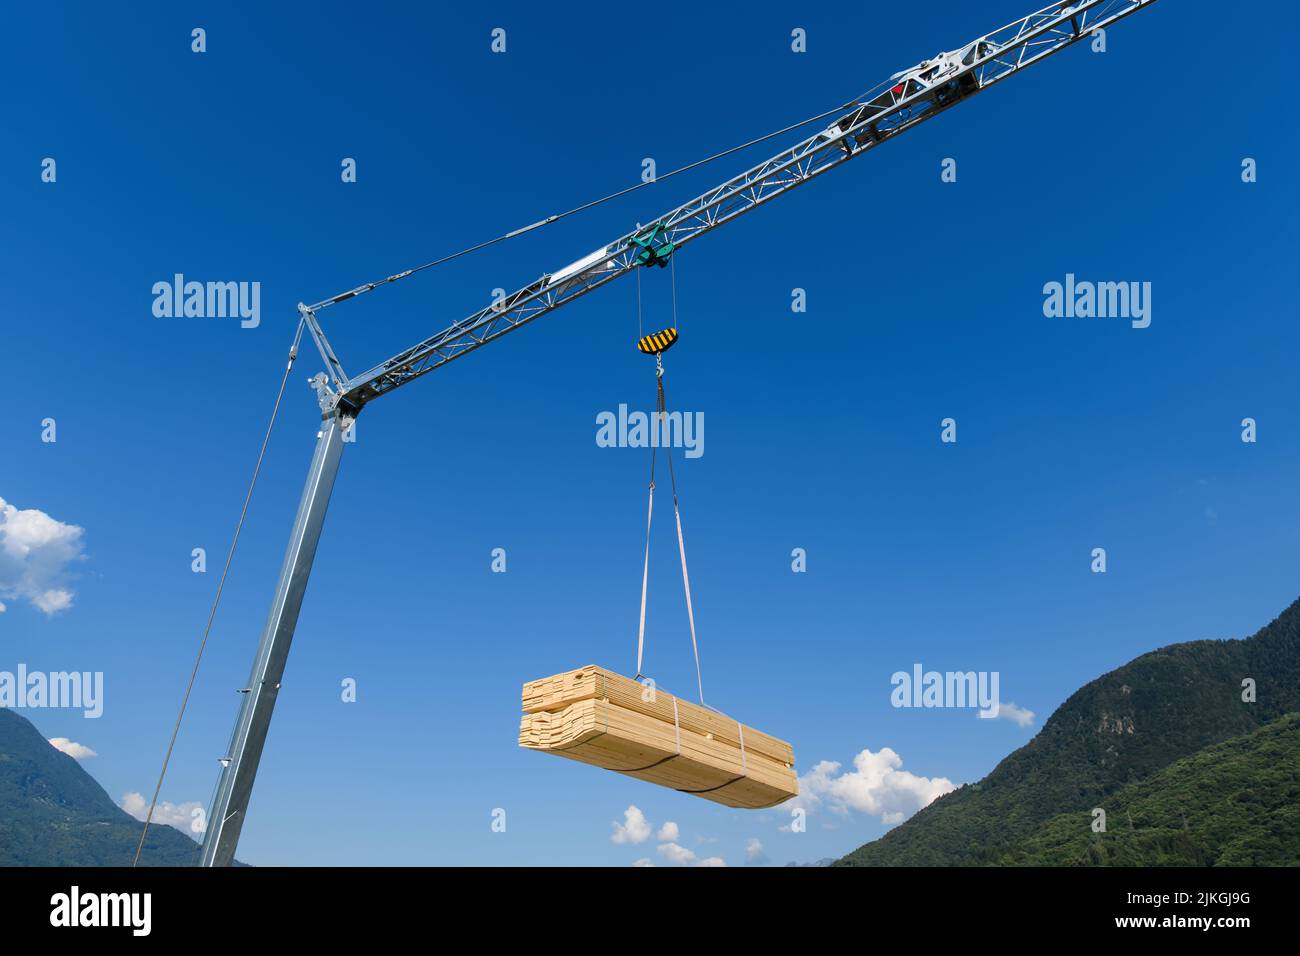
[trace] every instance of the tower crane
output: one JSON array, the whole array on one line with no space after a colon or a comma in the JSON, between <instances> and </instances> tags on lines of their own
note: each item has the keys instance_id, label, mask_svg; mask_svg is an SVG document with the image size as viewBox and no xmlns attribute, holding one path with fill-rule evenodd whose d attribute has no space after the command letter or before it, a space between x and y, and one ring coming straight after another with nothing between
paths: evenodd
<instances>
[{"instance_id":1,"label":"tower crane","mask_svg":"<svg viewBox=\"0 0 1300 956\"><path fill-rule=\"evenodd\" d=\"M941 53L893 76L874 92L849 103L831 124L793 146L569 264L540 276L520 289L358 375L349 377L327 339L317 314L324 309L410 275L413 269L298 308L302 322L320 353L326 370L312 378L322 414L317 442L273 598L220 775L201 851L200 866L223 866L233 862L347 434L363 408L375 400L640 267L662 267L685 244L870 150L1003 80L1153 4L1155 0L1060 0L952 51ZM503 237L542 227L560 217L552 216Z\"/></svg>"}]
</instances>

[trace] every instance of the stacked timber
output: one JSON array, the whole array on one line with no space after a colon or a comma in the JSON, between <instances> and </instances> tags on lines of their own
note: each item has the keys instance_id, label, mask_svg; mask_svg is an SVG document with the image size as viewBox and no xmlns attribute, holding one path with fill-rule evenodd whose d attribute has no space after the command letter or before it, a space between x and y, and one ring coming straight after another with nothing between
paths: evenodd
<instances>
[{"instance_id":1,"label":"stacked timber","mask_svg":"<svg viewBox=\"0 0 1300 956\"><path fill-rule=\"evenodd\" d=\"M692 703L597 666L589 666L523 684L519 745L604 768L732 807L757 809L778 805L798 794L792 747L787 742L745 726L717 711Z\"/></svg>"}]
</instances>

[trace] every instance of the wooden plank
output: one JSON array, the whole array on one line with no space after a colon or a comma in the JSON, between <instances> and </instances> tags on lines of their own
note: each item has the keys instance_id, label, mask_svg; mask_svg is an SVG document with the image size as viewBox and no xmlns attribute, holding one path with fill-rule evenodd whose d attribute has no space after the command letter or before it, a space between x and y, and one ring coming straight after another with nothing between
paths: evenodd
<instances>
[{"instance_id":1,"label":"wooden plank","mask_svg":"<svg viewBox=\"0 0 1300 956\"><path fill-rule=\"evenodd\" d=\"M555 710L568 704L587 699L606 698L616 705L671 723L674 719L674 696L663 691L650 689L635 681L601 667L590 665L523 684L523 711L530 713ZM718 739L738 748L740 744L740 724L731 718L681 698L676 698L678 718L683 728ZM792 768L794 761L793 750L789 743L744 725L743 729L746 752L760 753Z\"/></svg>"},{"instance_id":2,"label":"wooden plank","mask_svg":"<svg viewBox=\"0 0 1300 956\"><path fill-rule=\"evenodd\" d=\"M519 741L522 747L554 754L738 808L765 808L779 804L798 794L792 749L786 742L743 726L744 749L740 745L742 730L730 717L678 700L674 719L673 696L660 692L648 694L641 684L593 665L525 684ZM762 750L752 747L757 740Z\"/></svg>"},{"instance_id":3,"label":"wooden plank","mask_svg":"<svg viewBox=\"0 0 1300 956\"><path fill-rule=\"evenodd\" d=\"M709 740L685 732L680 753L666 731L646 731L644 717L601 701L583 701L561 713L525 715L521 722L521 744L650 782L686 792L732 807L759 808L774 806L797 794L797 782L792 771L771 763L766 769L749 760L743 770L737 757L713 762ZM553 724L537 733L539 722Z\"/></svg>"}]
</instances>

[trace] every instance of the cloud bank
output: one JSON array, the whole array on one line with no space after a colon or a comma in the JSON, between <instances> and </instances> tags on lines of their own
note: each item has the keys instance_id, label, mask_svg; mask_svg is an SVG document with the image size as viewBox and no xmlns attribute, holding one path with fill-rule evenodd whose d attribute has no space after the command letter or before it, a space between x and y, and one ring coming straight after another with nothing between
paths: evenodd
<instances>
[{"instance_id":1,"label":"cloud bank","mask_svg":"<svg viewBox=\"0 0 1300 956\"><path fill-rule=\"evenodd\" d=\"M992 719L1004 719L1012 721L1021 727L1027 727L1033 724L1036 714L1032 711L1020 707L1013 702L1008 701L999 703L998 713L994 714Z\"/></svg>"},{"instance_id":2,"label":"cloud bank","mask_svg":"<svg viewBox=\"0 0 1300 956\"><path fill-rule=\"evenodd\" d=\"M62 522L37 509L19 509L0 498L0 598L26 601L49 617L72 606L74 595L68 584L71 565L83 558L83 528ZM0 614L6 606L0 601Z\"/></svg>"},{"instance_id":3,"label":"cloud bank","mask_svg":"<svg viewBox=\"0 0 1300 956\"><path fill-rule=\"evenodd\" d=\"M634 805L630 805L624 812L624 822L621 824L617 822L612 823L613 831L610 838L614 844L638 844L646 841L651 836L652 828L642 811Z\"/></svg>"},{"instance_id":4,"label":"cloud bank","mask_svg":"<svg viewBox=\"0 0 1300 956\"><path fill-rule=\"evenodd\" d=\"M205 829L202 815L195 817L195 811L200 810L202 805L197 801L175 804L161 800L154 810L151 825L169 825L189 834L201 834ZM120 805L128 814L143 822L148 814L149 802L140 792L128 792L123 795Z\"/></svg>"},{"instance_id":5,"label":"cloud bank","mask_svg":"<svg viewBox=\"0 0 1300 956\"><path fill-rule=\"evenodd\" d=\"M893 749L886 747L877 752L865 748L853 760L853 770L840 773L841 763L833 761L821 761L799 779L800 796L788 803L789 807L801 806L810 812L822 806L839 813L854 811L878 817L882 823L889 825L900 823L942 795L956 789L952 781L944 777L926 778L901 769L903 760Z\"/></svg>"},{"instance_id":6,"label":"cloud bank","mask_svg":"<svg viewBox=\"0 0 1300 956\"><path fill-rule=\"evenodd\" d=\"M49 743L57 750L75 759L79 760L97 756L96 752L87 746L73 741L65 737L49 738Z\"/></svg>"}]
</instances>

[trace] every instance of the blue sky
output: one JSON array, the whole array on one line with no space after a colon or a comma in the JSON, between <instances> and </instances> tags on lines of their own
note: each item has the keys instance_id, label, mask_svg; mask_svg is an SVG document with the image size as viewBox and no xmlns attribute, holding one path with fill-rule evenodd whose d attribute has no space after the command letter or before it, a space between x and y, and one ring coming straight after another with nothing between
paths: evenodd
<instances>
[{"instance_id":1,"label":"blue sky","mask_svg":"<svg viewBox=\"0 0 1300 956\"><path fill-rule=\"evenodd\" d=\"M973 782L1026 740L1074 689L1164 643L1251 634L1298 596L1300 432L1294 413L1296 137L1285 100L1295 33L1210 14L1208 5L1164 2L1118 25L1101 54L1080 45L683 250L676 265L682 341L666 358L669 403L705 415L705 454L678 467L706 690L713 706L793 742L801 771L890 747L916 777ZM481 6L140 4L126 12L56 3L14 10L0 43L6 148L0 152L4 250L1 371L10 386L0 428L0 499L82 529L82 559L69 564L72 607L51 616L18 595L0 599L0 668L104 671L105 715L26 710L40 730L95 749L85 765L115 798L152 789L296 323L295 308L635 183L647 156L664 172L845 101L897 71L1030 12L1026 2L985 4L766 4L720 7L499 4ZM655 826L677 822L682 848L738 866L752 838L776 864L842 854L887 831L880 814L824 798L803 834L782 832L787 813L735 811L516 747L520 683L590 662L632 672L644 529L645 452L596 447L596 414L653 403L653 364L636 352L635 283L618 282L367 408L346 453L238 855L253 864L492 864L665 862L656 842L613 844L610 824L635 804ZM785 146L788 136L322 314L343 364L354 373L653 217ZM317 408L305 381L321 364L307 349L295 369L163 796L176 804L209 799L314 442ZM1038 715L1029 727L960 710L892 709L889 676L918 662L932 669L999 671L1002 697ZM671 525L662 519L654 539L647 670L686 695L694 680ZM179 272L198 280L260 281L262 322L153 316L151 287ZM1152 323L1044 317L1042 286L1065 278L1152 283ZM643 275L648 324L667 324L668 271ZM208 549L209 574L190 572L192 548ZM1108 573L1089 573L1094 547L1107 549ZM358 680L358 703L340 702L342 678ZM944 417L957 419L957 444L939 442ZM1259 182L1241 182L1242 158L1258 160ZM358 182L340 182L342 158L357 159ZM490 53L492 28L507 30L507 53ZM42 158L57 159L57 183L40 182ZM495 547L507 549L508 573L489 572ZM1259 441L1241 442L1242 418L1257 419ZM207 29L207 53L190 52L194 26ZM807 312L791 313L791 289L807 290ZM791 573L794 547L807 549L808 572ZM957 159L958 182L940 182L944 158ZM793 28L807 30L807 53L790 51ZM41 442L42 419L57 420L57 443ZM507 809L507 832L490 832L495 807Z\"/></svg>"}]
</instances>

